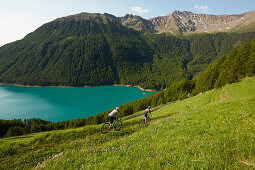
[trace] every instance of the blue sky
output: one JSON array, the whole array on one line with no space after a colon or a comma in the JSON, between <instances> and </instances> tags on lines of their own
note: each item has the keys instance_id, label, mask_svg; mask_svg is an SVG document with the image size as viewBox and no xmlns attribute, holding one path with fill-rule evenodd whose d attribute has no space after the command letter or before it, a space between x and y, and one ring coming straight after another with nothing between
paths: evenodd
<instances>
[{"instance_id":1,"label":"blue sky","mask_svg":"<svg viewBox=\"0 0 255 170\"><path fill-rule=\"evenodd\" d=\"M184 10L196 13L203 13L219 15L224 14L237 14L255 10L255 0L183 0L0 0L0 46L5 44L22 38L27 34L33 31L40 26L45 23L61 17L82 12L92 12L103 13L107 12L116 16L123 16L128 13L141 16L148 19L158 16L164 16L176 10L184 11Z\"/></svg>"}]
</instances>

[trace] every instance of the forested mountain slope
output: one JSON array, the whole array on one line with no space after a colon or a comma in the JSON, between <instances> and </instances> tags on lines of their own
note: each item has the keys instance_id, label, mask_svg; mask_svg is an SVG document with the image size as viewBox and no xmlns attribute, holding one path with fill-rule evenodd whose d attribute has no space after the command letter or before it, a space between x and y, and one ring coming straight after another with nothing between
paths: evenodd
<instances>
[{"instance_id":1,"label":"forested mountain slope","mask_svg":"<svg viewBox=\"0 0 255 170\"><path fill-rule=\"evenodd\" d=\"M196 83L196 87L195 91L198 92L203 92L214 88L218 88L226 84L234 83L239 81L245 77L248 76L254 76L255 74L255 40L252 41L237 49L232 51L229 55L220 57L208 67L205 71L200 73Z\"/></svg>"},{"instance_id":2,"label":"forested mountain slope","mask_svg":"<svg viewBox=\"0 0 255 170\"><path fill-rule=\"evenodd\" d=\"M165 34L143 34L134 30L123 26L112 16L108 14L96 14L82 13L80 14L57 19L49 23L45 24L19 41L0 47L0 83L14 83L26 85L55 86L90 86L110 84L122 84L139 85L144 88L161 89L169 86L172 82L187 78L192 79L199 72L205 70L214 59L223 55L251 40L255 37L255 32L234 33L198 34L186 36L176 36Z\"/></svg>"}]
</instances>

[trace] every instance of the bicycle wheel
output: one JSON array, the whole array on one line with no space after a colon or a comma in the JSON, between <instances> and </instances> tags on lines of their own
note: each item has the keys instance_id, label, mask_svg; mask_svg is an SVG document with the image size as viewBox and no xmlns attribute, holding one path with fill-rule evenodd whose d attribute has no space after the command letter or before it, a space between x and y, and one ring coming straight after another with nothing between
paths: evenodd
<instances>
[{"instance_id":1,"label":"bicycle wheel","mask_svg":"<svg viewBox=\"0 0 255 170\"><path fill-rule=\"evenodd\" d=\"M106 134L104 133L108 132L110 125L109 123L104 123L101 128L101 133Z\"/></svg>"},{"instance_id":2,"label":"bicycle wheel","mask_svg":"<svg viewBox=\"0 0 255 170\"><path fill-rule=\"evenodd\" d=\"M143 118L139 123L140 128L141 127L144 127L145 125L145 120Z\"/></svg>"},{"instance_id":3,"label":"bicycle wheel","mask_svg":"<svg viewBox=\"0 0 255 170\"><path fill-rule=\"evenodd\" d=\"M115 121L114 125L114 129L117 131L119 131L122 126L122 121L118 120L116 121Z\"/></svg>"}]
</instances>

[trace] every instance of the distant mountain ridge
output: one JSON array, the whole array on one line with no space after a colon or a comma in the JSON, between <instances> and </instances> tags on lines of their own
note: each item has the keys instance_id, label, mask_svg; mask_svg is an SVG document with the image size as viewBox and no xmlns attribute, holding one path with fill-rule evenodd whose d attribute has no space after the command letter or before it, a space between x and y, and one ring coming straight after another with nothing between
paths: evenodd
<instances>
[{"instance_id":1,"label":"distant mountain ridge","mask_svg":"<svg viewBox=\"0 0 255 170\"><path fill-rule=\"evenodd\" d=\"M200 14L196 14L189 11L175 11L168 15L152 18L148 20L144 19L139 16L136 16L129 14L123 17L120 17L121 24L124 26L145 32L156 33L168 32L171 33L199 33L206 32L210 33L214 32L218 32L237 31L237 32L255 30L255 11L253 11L241 14L231 15L218 15Z\"/></svg>"},{"instance_id":2,"label":"distant mountain ridge","mask_svg":"<svg viewBox=\"0 0 255 170\"><path fill-rule=\"evenodd\" d=\"M136 30L149 33L165 33L180 34L191 33L206 33L223 32L227 32L231 31L234 32L255 31L255 11L252 11L240 14L228 15L218 15L202 14L198 14L188 11L184 11L182 12L177 10L166 16L161 16L149 19L145 19L137 15L127 14L122 17L117 17L113 15L106 13L102 14L98 13L86 13L86 12L61 18L60 19L68 18L79 19L89 19L97 17L107 19L109 19L113 22L119 23L126 27L135 29Z\"/></svg>"}]
</instances>

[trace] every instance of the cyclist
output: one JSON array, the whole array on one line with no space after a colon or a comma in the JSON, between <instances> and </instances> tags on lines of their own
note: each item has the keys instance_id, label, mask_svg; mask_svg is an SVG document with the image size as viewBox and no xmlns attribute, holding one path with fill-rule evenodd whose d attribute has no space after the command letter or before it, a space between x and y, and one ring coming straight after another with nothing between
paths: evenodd
<instances>
[{"instance_id":1,"label":"cyclist","mask_svg":"<svg viewBox=\"0 0 255 170\"><path fill-rule=\"evenodd\" d=\"M110 128L111 128L114 120L114 116L117 116L118 119L120 119L119 111L119 107L116 107L112 112L108 114L108 116L110 124Z\"/></svg>"},{"instance_id":2,"label":"cyclist","mask_svg":"<svg viewBox=\"0 0 255 170\"><path fill-rule=\"evenodd\" d=\"M147 106L149 107L145 110L144 115L145 125L147 122L148 113L150 113L150 116L152 116L150 108L150 106Z\"/></svg>"}]
</instances>

